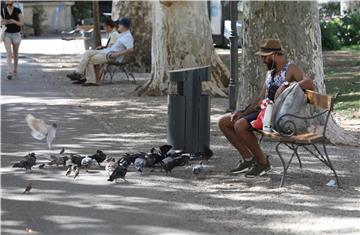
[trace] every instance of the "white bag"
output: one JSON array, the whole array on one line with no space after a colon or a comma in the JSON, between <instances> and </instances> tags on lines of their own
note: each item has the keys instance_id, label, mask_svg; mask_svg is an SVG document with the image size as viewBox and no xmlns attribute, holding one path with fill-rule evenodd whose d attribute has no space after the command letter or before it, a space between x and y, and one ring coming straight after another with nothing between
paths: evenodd
<instances>
[{"instance_id":1,"label":"white bag","mask_svg":"<svg viewBox=\"0 0 360 235\"><path fill-rule=\"evenodd\" d=\"M0 34L0 43L4 41L5 32L7 28L6 25L1 25ZM4 7L3 9L2 7L4 18L5 16Z\"/></svg>"},{"instance_id":2,"label":"white bag","mask_svg":"<svg viewBox=\"0 0 360 235\"><path fill-rule=\"evenodd\" d=\"M306 119L297 118L290 116L292 115L304 117L309 117L309 112L307 104L307 99L303 91L298 84L299 83L294 83L283 91L276 100L273 109L273 114L272 118L273 122L273 129L280 133L287 134L297 134L303 132L305 132L308 126L308 123ZM284 115L290 115L288 116L283 116Z\"/></svg>"}]
</instances>

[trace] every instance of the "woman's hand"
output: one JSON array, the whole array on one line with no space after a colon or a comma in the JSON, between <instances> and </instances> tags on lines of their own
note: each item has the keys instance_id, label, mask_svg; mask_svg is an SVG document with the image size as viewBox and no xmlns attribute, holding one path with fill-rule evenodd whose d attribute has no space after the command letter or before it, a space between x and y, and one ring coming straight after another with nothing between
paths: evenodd
<instances>
[{"instance_id":1,"label":"woman's hand","mask_svg":"<svg viewBox=\"0 0 360 235\"><path fill-rule=\"evenodd\" d=\"M119 56L117 52L111 52L109 56L111 59L114 59L118 57Z\"/></svg>"},{"instance_id":2,"label":"woman's hand","mask_svg":"<svg viewBox=\"0 0 360 235\"><path fill-rule=\"evenodd\" d=\"M4 19L1 20L1 25L7 25L8 24L8 20Z\"/></svg>"},{"instance_id":3,"label":"woman's hand","mask_svg":"<svg viewBox=\"0 0 360 235\"><path fill-rule=\"evenodd\" d=\"M18 22L17 21L13 19L9 19L7 22L9 23L7 24L17 24Z\"/></svg>"}]
</instances>

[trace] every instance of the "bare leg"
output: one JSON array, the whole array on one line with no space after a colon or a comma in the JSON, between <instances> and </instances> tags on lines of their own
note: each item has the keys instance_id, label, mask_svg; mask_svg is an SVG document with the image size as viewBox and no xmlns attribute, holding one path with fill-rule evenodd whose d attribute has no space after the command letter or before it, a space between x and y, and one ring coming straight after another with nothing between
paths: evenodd
<instances>
[{"instance_id":1,"label":"bare leg","mask_svg":"<svg viewBox=\"0 0 360 235\"><path fill-rule=\"evenodd\" d=\"M14 43L12 44L13 46L13 50L14 66L13 73L15 74L17 73L18 59L18 52L20 44L21 43Z\"/></svg>"},{"instance_id":2,"label":"bare leg","mask_svg":"<svg viewBox=\"0 0 360 235\"><path fill-rule=\"evenodd\" d=\"M241 119L236 122L234 126L236 134L242 141L251 152L252 152L256 159L259 164L267 164L267 160L258 143L258 141L256 137L253 132L249 129L249 125L247 121L245 119Z\"/></svg>"},{"instance_id":3,"label":"bare leg","mask_svg":"<svg viewBox=\"0 0 360 235\"><path fill-rule=\"evenodd\" d=\"M239 152L244 158L251 158L253 155L246 146L243 141L239 137L235 131L234 127L234 123L230 121L231 115L232 114L225 114L219 118L218 123L220 129L228 140Z\"/></svg>"},{"instance_id":4,"label":"bare leg","mask_svg":"<svg viewBox=\"0 0 360 235\"><path fill-rule=\"evenodd\" d=\"M12 50L12 44L11 40L10 40L6 38L5 37L4 43L7 55L8 75L9 73L9 75L13 73L13 69L12 58L13 57Z\"/></svg>"}]
</instances>

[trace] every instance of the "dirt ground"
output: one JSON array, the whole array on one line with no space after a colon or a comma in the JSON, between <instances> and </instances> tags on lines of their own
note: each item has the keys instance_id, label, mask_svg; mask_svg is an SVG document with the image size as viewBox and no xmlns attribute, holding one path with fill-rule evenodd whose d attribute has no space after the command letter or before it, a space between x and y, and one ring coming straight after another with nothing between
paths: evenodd
<instances>
[{"instance_id":1,"label":"dirt ground","mask_svg":"<svg viewBox=\"0 0 360 235\"><path fill-rule=\"evenodd\" d=\"M314 158L301 151L300 154L303 159L303 170L295 161L290 169L283 188L278 188L281 170L280 163L275 151L275 143L263 142L262 146L265 152L271 155L270 161L275 169L267 176L255 179L248 179L242 176L233 176L227 173L239 159L238 153L229 145L216 126L216 120L223 113L227 106L227 99L211 98L211 147L216 155L205 165L204 175L196 179L190 172L191 166L176 168L171 177L166 177L162 172L146 173L141 177L131 170L128 179L131 184L122 186L121 196L112 188L108 188L107 193L113 196L106 199L108 203L113 203L111 208L127 211L131 209L125 202L144 200L157 206L133 212L139 217L149 213L159 214L156 207L169 207L171 213L161 216L170 218L176 214L185 216L174 220L155 229L149 225L142 231L134 229L127 234L281 234L359 234L360 200L360 160L359 147L339 146L329 146L329 154L345 188L339 189L324 185L333 177L331 171ZM111 84L107 82L102 87L85 87L72 85L64 75L73 69L78 56L68 55L61 56L37 55L30 55L26 66L40 66L28 72L23 71L20 81L28 76L36 77L44 82L44 89L48 86L64 90L66 96L42 101L40 97L35 103L43 103L55 109L59 105L64 109L64 117L52 117L49 112L47 117L59 119L65 118L77 123L76 114L67 113L67 107L89 119L94 119L94 126L86 126L86 120L81 124L83 129L78 134L72 129L72 136L67 138L62 134L61 142L56 142L57 147L64 146L74 152L91 152L100 147L108 154L118 158L123 152L148 151L151 147L166 143L167 97L137 97L131 93L136 86L126 81L115 81ZM93 187L96 193L102 186L101 173L95 173L69 184L68 193L78 184L84 187ZM9 200L14 193L14 186L5 186L2 198ZM12 176L11 168L5 166L2 159L2 178ZM39 184L48 181L49 176L34 175ZM50 190L48 198L60 204L61 199L52 195L57 193ZM139 81L147 79L148 74L135 74ZM13 155L9 149L1 151L8 158ZM144 193L143 197L133 195L134 191ZM148 196L147 190L155 190L154 195ZM71 129L71 121L67 120L66 128ZM11 221L4 227L11 231ZM282 148L287 160L289 151ZM178 228L179 233L165 228ZM84 205L91 202L87 200L81 200ZM102 130L97 133L92 128Z\"/></svg>"}]
</instances>

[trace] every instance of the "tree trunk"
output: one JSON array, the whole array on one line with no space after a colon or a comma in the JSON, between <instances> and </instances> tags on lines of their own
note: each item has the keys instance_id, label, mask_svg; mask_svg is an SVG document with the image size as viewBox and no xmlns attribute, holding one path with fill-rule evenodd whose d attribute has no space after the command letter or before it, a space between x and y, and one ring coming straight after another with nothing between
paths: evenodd
<instances>
[{"instance_id":1,"label":"tree trunk","mask_svg":"<svg viewBox=\"0 0 360 235\"><path fill-rule=\"evenodd\" d=\"M239 82L238 103L239 108L243 108L256 99L264 82L266 70L265 66L263 66L259 57L254 53L259 50L259 43L261 39L271 37L280 39L286 55L288 59L293 61L304 70L307 75L312 78L317 91L324 94L325 92L322 51L321 42L321 35L319 23L318 2L301 2L283 1L279 2L273 1L244 1L244 40L242 57L241 62L241 70ZM349 144L354 143L355 139L341 128L332 120L329 125L328 136L334 143L340 143Z\"/></svg>"},{"instance_id":2,"label":"tree trunk","mask_svg":"<svg viewBox=\"0 0 360 235\"><path fill-rule=\"evenodd\" d=\"M131 61L131 70L135 72L151 72L151 38L152 32L151 9L151 2L145 1L129 1L113 0L112 17L115 20L125 17L130 18L132 25L130 31L132 32L134 39L134 53L127 58L127 60Z\"/></svg>"},{"instance_id":3,"label":"tree trunk","mask_svg":"<svg viewBox=\"0 0 360 235\"><path fill-rule=\"evenodd\" d=\"M99 16L100 14L99 8L99 4L98 0L95 0L92 2L93 6L93 13L94 23L93 40L94 48L101 46L101 41L100 24Z\"/></svg>"},{"instance_id":4,"label":"tree trunk","mask_svg":"<svg viewBox=\"0 0 360 235\"><path fill-rule=\"evenodd\" d=\"M225 87L228 83L229 71L219 58L215 53L212 43L212 38L209 18L208 17L207 2L201 1L155 1L153 4L152 18L154 27L152 37L152 69L151 80L143 85L137 88L138 95L163 95L169 93L170 87L168 76L168 71L170 70L208 65L212 64L212 76L211 81L203 83L203 88L214 95L226 96Z\"/></svg>"}]
</instances>

